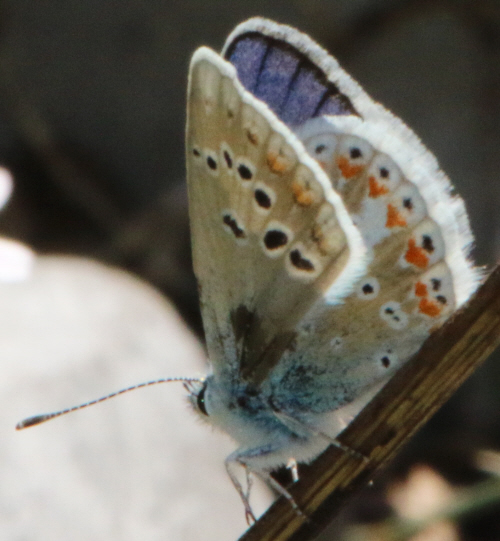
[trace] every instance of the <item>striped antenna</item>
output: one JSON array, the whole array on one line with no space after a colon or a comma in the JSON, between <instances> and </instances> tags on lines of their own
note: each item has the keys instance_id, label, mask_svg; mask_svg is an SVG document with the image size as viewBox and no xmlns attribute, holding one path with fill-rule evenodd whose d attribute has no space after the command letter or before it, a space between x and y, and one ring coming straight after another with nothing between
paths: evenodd
<instances>
[{"instance_id":1,"label":"striped antenna","mask_svg":"<svg viewBox=\"0 0 500 541\"><path fill-rule=\"evenodd\" d=\"M47 421L74 411L80 410L133 390L158 384L162 383L182 381L187 386L192 383L201 383L204 379L196 378L177 377L179 378L165 378L154 380L129 387L83 404L52 413L37 415L24 419L16 425L16 430L19 430L40 424Z\"/></svg>"}]
</instances>

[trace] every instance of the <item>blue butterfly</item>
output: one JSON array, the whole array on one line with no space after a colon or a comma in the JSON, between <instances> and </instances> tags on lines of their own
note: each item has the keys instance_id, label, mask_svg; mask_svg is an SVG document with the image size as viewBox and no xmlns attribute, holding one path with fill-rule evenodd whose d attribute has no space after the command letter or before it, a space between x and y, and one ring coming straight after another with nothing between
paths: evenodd
<instances>
[{"instance_id":1,"label":"blue butterfly","mask_svg":"<svg viewBox=\"0 0 500 541\"><path fill-rule=\"evenodd\" d=\"M203 46L192 57L189 79L187 137L187 171L194 268L198 280L211 372L202 382L190 384L192 402L198 412L235 439L240 447L226 459L227 470L245 505L247 516L252 516L247 494L236 477L237 465L266 479L289 498L268 473L279 466L311 461L328 446L390 376L456 308L465 302L478 285L478 274L467 257L472 238L463 201L450 195L451 185L433 157L409 128L366 94L321 47L299 31L258 17L240 24L229 37L220 55Z\"/></svg>"}]
</instances>

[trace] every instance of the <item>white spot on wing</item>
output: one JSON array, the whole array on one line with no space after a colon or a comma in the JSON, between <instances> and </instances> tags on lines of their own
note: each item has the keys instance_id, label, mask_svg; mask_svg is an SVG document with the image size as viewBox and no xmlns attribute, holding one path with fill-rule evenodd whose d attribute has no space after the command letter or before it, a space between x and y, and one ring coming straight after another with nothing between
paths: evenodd
<instances>
[{"instance_id":1,"label":"white spot on wing","mask_svg":"<svg viewBox=\"0 0 500 541\"><path fill-rule=\"evenodd\" d=\"M408 324L408 316L401 308L399 303L395 301L389 301L381 306L379 313L380 317L392 328L396 330L401 330L405 328Z\"/></svg>"}]
</instances>

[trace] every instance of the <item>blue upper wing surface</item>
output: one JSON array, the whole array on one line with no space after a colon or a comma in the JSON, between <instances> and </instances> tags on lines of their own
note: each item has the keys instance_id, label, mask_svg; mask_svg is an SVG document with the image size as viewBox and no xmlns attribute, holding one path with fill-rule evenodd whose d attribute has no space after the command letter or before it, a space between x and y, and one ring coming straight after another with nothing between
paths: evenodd
<instances>
[{"instance_id":1,"label":"blue upper wing surface","mask_svg":"<svg viewBox=\"0 0 500 541\"><path fill-rule=\"evenodd\" d=\"M347 96L341 93L338 87L326 77L325 73L304 54L285 41L251 31L237 36L227 47L225 58L235 66L240 80L244 87L256 97L266 103L275 114L286 124L291 127L300 125L309 119L324 115L359 115Z\"/></svg>"}]
</instances>

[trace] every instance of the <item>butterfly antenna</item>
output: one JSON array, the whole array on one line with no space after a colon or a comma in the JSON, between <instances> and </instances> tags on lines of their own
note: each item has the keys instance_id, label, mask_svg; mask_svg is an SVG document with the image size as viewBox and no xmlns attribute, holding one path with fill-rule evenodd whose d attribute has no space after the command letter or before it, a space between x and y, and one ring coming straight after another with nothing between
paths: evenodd
<instances>
[{"instance_id":1,"label":"butterfly antenna","mask_svg":"<svg viewBox=\"0 0 500 541\"><path fill-rule=\"evenodd\" d=\"M199 378L191 378L179 377L177 378L163 378L131 386L110 394L83 404L52 413L37 415L29 417L23 420L16 425L16 429L19 430L40 424L47 421L74 411L80 410L105 401L109 399L133 390L150 386L162 383L179 381L183 382L186 387L196 382L201 383L203 380Z\"/></svg>"}]
</instances>

